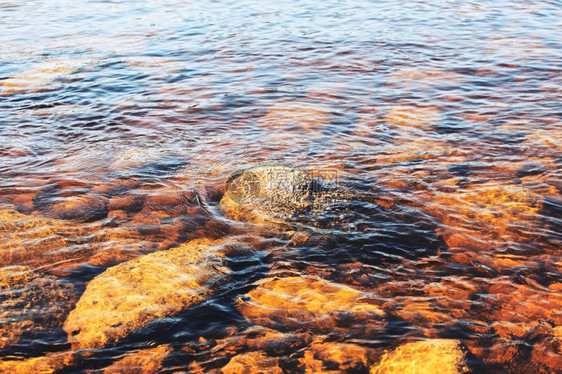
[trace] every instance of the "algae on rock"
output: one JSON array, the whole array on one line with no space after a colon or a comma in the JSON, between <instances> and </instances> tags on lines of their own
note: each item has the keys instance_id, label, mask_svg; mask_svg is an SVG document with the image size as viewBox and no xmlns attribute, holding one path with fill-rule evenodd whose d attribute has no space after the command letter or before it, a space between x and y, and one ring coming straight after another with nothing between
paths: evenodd
<instances>
[{"instance_id":1,"label":"algae on rock","mask_svg":"<svg viewBox=\"0 0 562 374\"><path fill-rule=\"evenodd\" d=\"M232 178L220 203L223 210L227 216L237 220L259 223L285 221L289 219L294 215L309 207L313 181L312 177L300 170L283 166L261 166L246 170Z\"/></svg>"}]
</instances>

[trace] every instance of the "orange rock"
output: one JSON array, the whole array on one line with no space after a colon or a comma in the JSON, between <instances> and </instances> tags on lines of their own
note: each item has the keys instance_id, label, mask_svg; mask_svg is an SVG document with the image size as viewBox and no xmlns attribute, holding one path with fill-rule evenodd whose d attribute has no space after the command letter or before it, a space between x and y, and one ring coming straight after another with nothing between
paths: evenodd
<instances>
[{"instance_id":1,"label":"orange rock","mask_svg":"<svg viewBox=\"0 0 562 374\"><path fill-rule=\"evenodd\" d=\"M240 332L235 327L226 338L213 341L200 338L198 343L182 348L182 350L192 353L203 352L199 357L197 361L190 364L190 372L205 373L214 372L207 364L211 363L214 367L217 362L223 362L226 366L232 356L240 358L233 361L231 366L226 369L233 370L233 366L239 368L241 361L254 359L263 363L257 366L270 364L274 367L287 359L292 354L309 345L312 340L312 335L308 333L283 333L260 326L253 326ZM247 370L252 370L251 366Z\"/></svg>"},{"instance_id":2,"label":"orange rock","mask_svg":"<svg viewBox=\"0 0 562 374\"><path fill-rule=\"evenodd\" d=\"M454 193L438 193L429 198L426 207L430 213L438 216L442 220L443 224L440 230L448 246L453 247L464 247L472 245L478 248L487 249L500 246L510 245L514 242L520 242L533 238L533 232L539 229L536 217L542 207L542 197L520 186L514 185L502 185L493 182L489 182L470 186L464 190L460 190Z\"/></svg>"},{"instance_id":3,"label":"orange rock","mask_svg":"<svg viewBox=\"0 0 562 374\"><path fill-rule=\"evenodd\" d=\"M155 373L159 371L164 360L173 349L167 345L161 345L156 347L136 351L125 354L124 357L104 369L103 374L110 374L127 373L136 374L144 374Z\"/></svg>"},{"instance_id":4,"label":"orange rock","mask_svg":"<svg viewBox=\"0 0 562 374\"><path fill-rule=\"evenodd\" d=\"M199 239L169 250L157 252L126 262L110 268L89 282L85 291L65 322L64 328L74 349L97 348L115 342L136 330L140 329L156 319L172 315L202 301L214 291L208 287L224 277L228 270L220 265L222 242L205 239Z\"/></svg>"},{"instance_id":5,"label":"orange rock","mask_svg":"<svg viewBox=\"0 0 562 374\"><path fill-rule=\"evenodd\" d=\"M279 367L277 358L267 357L266 352L257 351L255 352L250 352L237 355L230 360L227 365L222 368L221 373L226 374L257 374L261 373L282 374L284 371Z\"/></svg>"},{"instance_id":6,"label":"orange rock","mask_svg":"<svg viewBox=\"0 0 562 374\"><path fill-rule=\"evenodd\" d=\"M57 87L57 85L52 82L69 75L82 66L87 63L87 60L75 59L77 60L67 59L51 59L32 66L26 70L4 81L0 87L0 94L6 96L14 93L29 92L38 92L51 90Z\"/></svg>"},{"instance_id":7,"label":"orange rock","mask_svg":"<svg viewBox=\"0 0 562 374\"><path fill-rule=\"evenodd\" d=\"M54 373L64 368L65 366L64 362L57 357L43 356L44 357L39 357L20 360L10 360L0 361L0 372L14 374L35 374L39 373L44 374L49 374Z\"/></svg>"},{"instance_id":8,"label":"orange rock","mask_svg":"<svg viewBox=\"0 0 562 374\"><path fill-rule=\"evenodd\" d=\"M0 267L0 350L5 347L19 342L22 333L31 334L45 334L53 329L61 326L72 305L78 298L78 294L72 284L60 280L50 275L42 275L34 273L32 269L22 266Z\"/></svg>"},{"instance_id":9,"label":"orange rock","mask_svg":"<svg viewBox=\"0 0 562 374\"><path fill-rule=\"evenodd\" d=\"M65 221L24 215L10 210L0 210L0 238L2 245L0 252L0 266L16 264L23 265L51 265L62 260L69 262L81 262L91 254L91 248L87 246L74 245L73 250L61 251L62 248L67 248L70 238L74 243L95 231L95 227L86 227L74 226Z\"/></svg>"},{"instance_id":10,"label":"orange rock","mask_svg":"<svg viewBox=\"0 0 562 374\"><path fill-rule=\"evenodd\" d=\"M267 351L279 356L286 354L292 350L295 351L311 343L313 337L308 333L294 333L290 332L284 333L261 326L257 325L248 328L240 333L236 333L232 336L217 341L217 348L220 348L227 352L234 352L239 353L245 351Z\"/></svg>"},{"instance_id":11,"label":"orange rock","mask_svg":"<svg viewBox=\"0 0 562 374\"><path fill-rule=\"evenodd\" d=\"M562 339L558 338L554 338L534 344L532 353L531 354L530 362L528 365L524 365L525 369L529 372L544 374L548 374L558 372L562 367Z\"/></svg>"},{"instance_id":12,"label":"orange rock","mask_svg":"<svg viewBox=\"0 0 562 374\"><path fill-rule=\"evenodd\" d=\"M343 329L347 331L358 330L365 330L375 332L384 325L384 313L379 307L367 301L368 295L350 287L334 283L315 277L289 277L278 279L266 279L258 284L258 287L247 294L246 299L240 299L238 308L247 320L253 323L267 326L285 328L303 328L324 331L334 331L338 329ZM346 320L347 328L339 327L340 320Z\"/></svg>"},{"instance_id":13,"label":"orange rock","mask_svg":"<svg viewBox=\"0 0 562 374\"><path fill-rule=\"evenodd\" d=\"M316 132L320 132L319 126L329 124L333 116L327 108L321 106L300 102L285 101L277 103L268 109L268 113L263 117L258 120L258 125L266 127L277 128L282 128L288 130L294 130L303 129Z\"/></svg>"},{"instance_id":14,"label":"orange rock","mask_svg":"<svg viewBox=\"0 0 562 374\"><path fill-rule=\"evenodd\" d=\"M384 118L387 123L397 125L417 128L420 129L425 129L438 123L440 119L440 113L438 109L434 107L420 107L412 105L406 105L402 106L394 106L389 109Z\"/></svg>"},{"instance_id":15,"label":"orange rock","mask_svg":"<svg viewBox=\"0 0 562 374\"><path fill-rule=\"evenodd\" d=\"M465 361L465 356L460 346L460 341L456 340L438 339L429 340L407 343L400 346L393 351L385 354L379 363L371 367L370 374L432 374L436 373L445 374L457 374L469 371Z\"/></svg>"},{"instance_id":16,"label":"orange rock","mask_svg":"<svg viewBox=\"0 0 562 374\"><path fill-rule=\"evenodd\" d=\"M133 234L131 237L127 237L128 233L121 229L122 236L117 236L117 240L108 240L95 243L91 243L93 250L92 256L89 258L88 263L92 265L103 266L107 267L116 265L118 264L155 251L158 249L158 243L152 241L144 240L137 238Z\"/></svg>"},{"instance_id":17,"label":"orange rock","mask_svg":"<svg viewBox=\"0 0 562 374\"><path fill-rule=\"evenodd\" d=\"M146 253L166 245L170 246L179 234L180 228L173 224L161 226L158 233L152 241L148 241L146 233L138 231L143 227L137 226L119 228L111 227L101 227L95 224L80 224L66 221L26 215L10 210L0 210L0 238L2 245L0 252L0 266L15 264L34 266L46 266L53 271L65 271L78 265L89 261L93 264L104 264L103 257L108 257L107 262L121 262L142 253ZM162 240L158 235L167 237L171 241ZM91 260L91 256L98 257Z\"/></svg>"},{"instance_id":18,"label":"orange rock","mask_svg":"<svg viewBox=\"0 0 562 374\"><path fill-rule=\"evenodd\" d=\"M432 85L438 85L454 83L456 84L464 80L463 75L456 73L442 70L426 71L420 70L413 68L401 68L403 69L398 69L392 72L388 84L405 83L411 85L411 84Z\"/></svg>"},{"instance_id":19,"label":"orange rock","mask_svg":"<svg viewBox=\"0 0 562 374\"><path fill-rule=\"evenodd\" d=\"M331 342L313 342L309 348L304 352L304 356L298 360L306 373L330 373L357 372L366 371L369 365L371 352L366 348L355 344Z\"/></svg>"},{"instance_id":20,"label":"orange rock","mask_svg":"<svg viewBox=\"0 0 562 374\"><path fill-rule=\"evenodd\" d=\"M503 372L513 374L524 372L549 374L558 371L562 362L562 352L560 348L560 339L556 334L557 327L552 328L552 322L543 320L539 322L505 323L499 321L494 324L495 329L501 338L494 341L492 345L476 340L468 340L467 345L470 351L488 367Z\"/></svg>"},{"instance_id":21,"label":"orange rock","mask_svg":"<svg viewBox=\"0 0 562 374\"><path fill-rule=\"evenodd\" d=\"M81 195L68 197L64 197L62 201L53 205L45 214L47 217L84 222L88 222L101 219L106 217L108 213L108 199L99 195L90 194Z\"/></svg>"},{"instance_id":22,"label":"orange rock","mask_svg":"<svg viewBox=\"0 0 562 374\"><path fill-rule=\"evenodd\" d=\"M389 303L384 304L385 308L391 309L395 315L409 322L417 328L422 328L426 337L439 337L439 332L444 329L453 327L459 320L450 314L451 310L440 305L436 302L432 301L425 297L397 297Z\"/></svg>"},{"instance_id":23,"label":"orange rock","mask_svg":"<svg viewBox=\"0 0 562 374\"><path fill-rule=\"evenodd\" d=\"M504 321L497 321L492 323L492 326L497 335L499 335L502 339L506 339L521 338L534 328L535 323L527 322L517 322L513 323Z\"/></svg>"},{"instance_id":24,"label":"orange rock","mask_svg":"<svg viewBox=\"0 0 562 374\"><path fill-rule=\"evenodd\" d=\"M532 285L515 283L508 277L498 277L488 290L488 293L492 296L489 300L493 307L488 318L500 321L515 323L525 323L529 321L542 320L552 320L557 325L562 325L562 294L559 292L554 292L539 285L533 285L530 279L528 282Z\"/></svg>"}]
</instances>

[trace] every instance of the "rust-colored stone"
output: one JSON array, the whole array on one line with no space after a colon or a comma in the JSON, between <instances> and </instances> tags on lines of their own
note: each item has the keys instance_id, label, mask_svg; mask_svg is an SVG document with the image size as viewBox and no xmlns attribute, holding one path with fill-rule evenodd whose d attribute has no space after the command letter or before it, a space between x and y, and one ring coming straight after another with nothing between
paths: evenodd
<instances>
[{"instance_id":1,"label":"rust-colored stone","mask_svg":"<svg viewBox=\"0 0 562 374\"><path fill-rule=\"evenodd\" d=\"M384 326L384 312L377 306L367 300L369 295L347 286L334 283L315 277L290 277L278 279L267 279L259 283L258 287L248 293L246 297L241 299L239 303L239 309L246 319L252 323L278 328L312 329L325 332L344 329L348 331L357 330L374 332ZM346 320L346 328L339 326L340 320Z\"/></svg>"},{"instance_id":2,"label":"rust-colored stone","mask_svg":"<svg viewBox=\"0 0 562 374\"><path fill-rule=\"evenodd\" d=\"M373 352L366 348L356 344L316 341L311 344L309 348L305 351L303 357L299 361L305 373L326 373L359 372L366 371L372 359Z\"/></svg>"},{"instance_id":3,"label":"rust-colored stone","mask_svg":"<svg viewBox=\"0 0 562 374\"><path fill-rule=\"evenodd\" d=\"M31 92L38 92L50 90L57 87L57 85L52 85L53 81L65 77L84 65L88 61L79 59L52 59L36 64L4 81L0 86L0 95L8 96L14 93Z\"/></svg>"},{"instance_id":4,"label":"rust-colored stone","mask_svg":"<svg viewBox=\"0 0 562 374\"><path fill-rule=\"evenodd\" d=\"M70 242L74 243L94 231L94 227L86 227L74 226L65 221L31 216L26 215L9 210L0 210L0 237L2 244L0 248L0 266L16 264L23 265L52 265L62 260L75 263L85 260L91 253L91 247L74 244L73 250L60 251L68 247Z\"/></svg>"},{"instance_id":5,"label":"rust-colored stone","mask_svg":"<svg viewBox=\"0 0 562 374\"><path fill-rule=\"evenodd\" d=\"M45 334L53 329L61 326L67 314L79 296L73 285L50 275L43 275L36 273L30 268L23 266L0 267L0 350L19 341L22 333Z\"/></svg>"},{"instance_id":6,"label":"rust-colored stone","mask_svg":"<svg viewBox=\"0 0 562 374\"><path fill-rule=\"evenodd\" d=\"M370 374L432 374L436 373L445 374L458 374L468 372L468 368L465 361L465 355L461 348L459 340L435 339L427 340L403 344L391 352L386 353L378 364L372 366L370 370Z\"/></svg>"},{"instance_id":7,"label":"rust-colored stone","mask_svg":"<svg viewBox=\"0 0 562 374\"><path fill-rule=\"evenodd\" d=\"M64 361L60 357L54 356L42 356L21 360L8 360L0 361L0 372L14 374L35 374L39 373L44 374L49 374L54 373L62 369L66 366Z\"/></svg>"},{"instance_id":8,"label":"rust-colored stone","mask_svg":"<svg viewBox=\"0 0 562 374\"><path fill-rule=\"evenodd\" d=\"M257 374L261 373L282 374L283 370L278 366L278 359L269 357L262 351L251 352L245 353L235 356L229 361L227 365L222 368L221 373L226 374Z\"/></svg>"},{"instance_id":9,"label":"rust-colored stone","mask_svg":"<svg viewBox=\"0 0 562 374\"><path fill-rule=\"evenodd\" d=\"M421 107L410 105L405 105L401 106L394 106L389 109L384 118L387 123L397 125L417 128L420 129L425 129L438 123L440 119L440 112L438 108L432 107Z\"/></svg>"},{"instance_id":10,"label":"rust-colored stone","mask_svg":"<svg viewBox=\"0 0 562 374\"><path fill-rule=\"evenodd\" d=\"M329 124L333 116L328 109L322 106L301 102L286 101L277 103L270 108L265 116L259 119L258 125L273 128L296 129L304 129L310 131L318 131L318 126Z\"/></svg>"},{"instance_id":11,"label":"rust-colored stone","mask_svg":"<svg viewBox=\"0 0 562 374\"><path fill-rule=\"evenodd\" d=\"M210 286L224 277L228 270L220 265L221 249L222 242L205 239L198 239L169 250L157 252L132 260L110 268L89 282L87 288L64 324L64 328L74 349L93 348L101 347L119 340L134 331L140 329L156 319L172 315L202 301L213 292Z\"/></svg>"},{"instance_id":12,"label":"rust-colored stone","mask_svg":"<svg viewBox=\"0 0 562 374\"><path fill-rule=\"evenodd\" d=\"M161 345L156 347L130 352L126 354L120 359L104 369L103 374L117 374L121 373L144 374L156 373L161 369L162 363L172 350L171 346L165 345Z\"/></svg>"},{"instance_id":13,"label":"rust-colored stone","mask_svg":"<svg viewBox=\"0 0 562 374\"><path fill-rule=\"evenodd\" d=\"M88 222L101 219L106 217L108 213L108 199L102 196L95 194L85 194L75 196L65 197L59 202L51 206L45 214L47 217L84 222Z\"/></svg>"},{"instance_id":14,"label":"rust-colored stone","mask_svg":"<svg viewBox=\"0 0 562 374\"><path fill-rule=\"evenodd\" d=\"M533 231L538 228L536 217L542 206L542 197L521 186L511 185L504 185L493 182L489 182L470 186L453 194L449 193L434 194L428 201L427 210L436 215L444 222L439 230L449 247L461 247L472 246L476 248L487 249L509 245L514 242L521 242L533 238Z\"/></svg>"},{"instance_id":15,"label":"rust-colored stone","mask_svg":"<svg viewBox=\"0 0 562 374\"><path fill-rule=\"evenodd\" d=\"M189 367L190 372L198 373L221 372L221 368L213 371L210 366L215 367L216 363L221 362L228 366L229 360L234 357L232 364L225 369L232 370L240 367L240 363L250 360L263 361L263 365L277 365L287 360L290 355L309 345L314 337L309 333L285 333L259 326L253 326L242 331L235 328L231 329L229 336L218 340L207 340L201 337L199 341L181 349L184 351L192 353L204 351L203 355L199 356L198 361L192 362Z\"/></svg>"}]
</instances>

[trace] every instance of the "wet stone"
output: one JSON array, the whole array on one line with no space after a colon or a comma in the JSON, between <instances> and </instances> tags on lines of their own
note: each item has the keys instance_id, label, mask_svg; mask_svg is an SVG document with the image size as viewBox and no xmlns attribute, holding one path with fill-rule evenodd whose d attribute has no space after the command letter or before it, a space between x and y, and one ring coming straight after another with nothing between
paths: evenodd
<instances>
[{"instance_id":1,"label":"wet stone","mask_svg":"<svg viewBox=\"0 0 562 374\"><path fill-rule=\"evenodd\" d=\"M93 228L73 226L66 221L25 215L11 210L0 210L0 240L2 244L0 251L0 265L51 265L63 260L67 262L83 261L89 254L88 247L75 246L71 251L66 247L71 243L76 244L80 239L93 232Z\"/></svg>"},{"instance_id":2,"label":"wet stone","mask_svg":"<svg viewBox=\"0 0 562 374\"><path fill-rule=\"evenodd\" d=\"M357 202L357 195L351 191L337 186L335 181L328 181L315 178L301 170L282 166L263 166L249 169L236 175L230 179L220 204L225 215L232 219L255 223L263 223L275 226L302 224L316 226L332 226L343 223L340 215L350 213L352 209L352 204Z\"/></svg>"},{"instance_id":3,"label":"wet stone","mask_svg":"<svg viewBox=\"0 0 562 374\"><path fill-rule=\"evenodd\" d=\"M279 279L271 278L260 282L256 288L240 299L238 308L247 320L252 323L282 330L288 328L297 330L301 329L322 332L345 331L346 333L375 334L383 329L386 323L384 319L385 313L369 299L369 295L348 286L331 282L315 277L288 277Z\"/></svg>"},{"instance_id":4,"label":"wet stone","mask_svg":"<svg viewBox=\"0 0 562 374\"><path fill-rule=\"evenodd\" d=\"M136 351L125 354L122 358L112 364L103 370L103 374L117 374L121 373L142 374L156 373L161 369L162 363L173 349L167 345L161 345L156 347Z\"/></svg>"},{"instance_id":5,"label":"wet stone","mask_svg":"<svg viewBox=\"0 0 562 374\"><path fill-rule=\"evenodd\" d=\"M57 372L65 367L65 362L64 357L59 357L44 356L40 357L36 357L22 360L8 360L0 361L0 373L21 374L35 374L39 373L44 374L49 374Z\"/></svg>"},{"instance_id":6,"label":"wet stone","mask_svg":"<svg viewBox=\"0 0 562 374\"><path fill-rule=\"evenodd\" d=\"M285 333L259 326L252 326L242 331L234 328L227 337L216 340L208 340L202 339L198 342L185 347L181 350L192 352L201 352L197 361L192 362L189 366L190 372L197 373L244 372L252 373L257 372L268 372L279 367L287 367L293 353L305 348L312 342L313 336L309 333Z\"/></svg>"},{"instance_id":7,"label":"wet stone","mask_svg":"<svg viewBox=\"0 0 562 374\"><path fill-rule=\"evenodd\" d=\"M461 191L451 193L445 192L438 193L427 197L427 208L430 214L437 216L442 220L443 224L438 230L449 247L456 247L464 249L469 248L490 249L494 247L506 247L536 238L541 229L536 218L544 204L542 196L520 185L502 185L495 182L487 182L471 185Z\"/></svg>"},{"instance_id":8,"label":"wet stone","mask_svg":"<svg viewBox=\"0 0 562 374\"><path fill-rule=\"evenodd\" d=\"M70 197L66 197L61 201L51 206L49 210L45 213L48 217L83 222L89 222L105 218L108 214L108 199L99 195L93 194L86 194Z\"/></svg>"},{"instance_id":9,"label":"wet stone","mask_svg":"<svg viewBox=\"0 0 562 374\"><path fill-rule=\"evenodd\" d=\"M32 65L27 69L3 81L0 85L0 95L4 96L8 96L15 93L22 93L39 92L51 90L58 88L58 85L53 85L52 82L68 76L89 61L82 59L51 59Z\"/></svg>"},{"instance_id":10,"label":"wet stone","mask_svg":"<svg viewBox=\"0 0 562 374\"><path fill-rule=\"evenodd\" d=\"M224 374L254 374L263 373L282 374L283 370L278 366L278 359L269 357L263 351L258 351L254 352L250 352L238 355L233 357L226 366L224 366L220 372Z\"/></svg>"},{"instance_id":11,"label":"wet stone","mask_svg":"<svg viewBox=\"0 0 562 374\"><path fill-rule=\"evenodd\" d=\"M310 347L305 351L303 357L299 361L305 373L328 373L357 372L366 372L372 353L369 349L356 344L332 342L324 342L318 341L312 343Z\"/></svg>"},{"instance_id":12,"label":"wet stone","mask_svg":"<svg viewBox=\"0 0 562 374\"><path fill-rule=\"evenodd\" d=\"M221 265L221 255L220 250L222 242L205 239L198 239L169 250L157 252L111 267L88 283L87 288L64 324L64 328L74 349L97 348L113 343L157 319L173 315L193 305L200 303L213 293L212 285L224 278L229 270Z\"/></svg>"},{"instance_id":13,"label":"wet stone","mask_svg":"<svg viewBox=\"0 0 562 374\"><path fill-rule=\"evenodd\" d=\"M458 340L436 339L421 341L403 344L391 352L385 354L377 365L371 366L370 374L432 374L436 373L447 374L456 374L468 372L468 368L465 362L465 355Z\"/></svg>"},{"instance_id":14,"label":"wet stone","mask_svg":"<svg viewBox=\"0 0 562 374\"><path fill-rule=\"evenodd\" d=\"M311 194L313 186L313 178L304 172L297 169L281 166L262 166L247 170L235 176L230 180L220 204L226 215L233 219L257 223L285 221L306 209L310 204Z\"/></svg>"},{"instance_id":15,"label":"wet stone","mask_svg":"<svg viewBox=\"0 0 562 374\"><path fill-rule=\"evenodd\" d=\"M12 344L18 343L23 335L39 338L48 336L55 329L60 328L73 303L79 298L78 292L72 284L51 275L38 274L28 267L22 266L9 266L0 268L0 352L4 349L9 349Z\"/></svg>"}]
</instances>

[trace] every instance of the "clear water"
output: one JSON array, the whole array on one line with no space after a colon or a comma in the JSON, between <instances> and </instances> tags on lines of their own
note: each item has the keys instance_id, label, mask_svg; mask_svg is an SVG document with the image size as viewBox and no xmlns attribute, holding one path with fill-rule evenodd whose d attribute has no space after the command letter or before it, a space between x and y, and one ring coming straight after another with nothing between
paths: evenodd
<instances>
[{"instance_id":1,"label":"clear water","mask_svg":"<svg viewBox=\"0 0 562 374\"><path fill-rule=\"evenodd\" d=\"M199 237L235 238L252 248L231 255L232 281L204 304L152 325L117 344L95 352L66 371L99 371L128 352L165 343L173 350L162 363L161 372L193 370L195 361L205 370L220 369L233 355L215 347L220 338L246 338L248 323L234 302L262 278L289 275L313 275L365 291L387 313L389 324L378 330L348 328L329 339L366 346L376 355L414 338L459 338L469 353L469 366L476 372L553 372L560 368L562 311L561 251L561 98L562 4L558 1L444 1L351 1L254 2L250 1L177 2L93 1L4 1L0 6L0 202L2 208L50 221L35 226L1 222L0 360L19 360L71 349L61 325L90 280L110 266ZM359 196L335 210L312 213L299 231L262 229L226 218L218 205L233 172L252 166L278 163L299 167ZM277 353L286 372L305 370L292 362L306 347L289 347Z\"/></svg>"}]
</instances>

